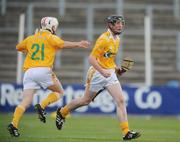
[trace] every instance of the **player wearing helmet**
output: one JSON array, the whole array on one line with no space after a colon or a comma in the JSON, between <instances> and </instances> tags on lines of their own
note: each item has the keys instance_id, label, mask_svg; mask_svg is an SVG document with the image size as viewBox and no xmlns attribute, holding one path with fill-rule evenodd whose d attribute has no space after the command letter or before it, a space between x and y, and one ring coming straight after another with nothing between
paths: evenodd
<instances>
[{"instance_id":1,"label":"player wearing helmet","mask_svg":"<svg viewBox=\"0 0 180 142\"><path fill-rule=\"evenodd\" d=\"M49 105L55 102L63 96L63 90L62 86L60 82L52 70L56 52L61 49L66 48L87 48L90 42L86 41L75 42L65 41L55 35L55 33L58 27L58 20L53 17L44 17L41 21L41 30L33 35L29 36L18 44L17 44L16 48L18 51L26 53L26 57L24 63L24 70L25 72L23 80L23 93L22 91L23 98L20 104L16 108L13 117L12 122L8 126L9 133L13 136L17 137L20 135L18 131L18 126L19 122L25 111L32 102L33 101L33 97L36 91L41 88L48 89L52 91L40 104L35 105L35 108L38 114L40 120L45 123L46 122L45 113L45 108Z\"/></svg>"},{"instance_id":2,"label":"player wearing helmet","mask_svg":"<svg viewBox=\"0 0 180 142\"><path fill-rule=\"evenodd\" d=\"M137 138L141 135L139 132L130 131L128 124L127 114L126 109L125 100L120 83L118 80L116 73L117 69L119 73L120 74L124 73L124 71L117 67L116 63L115 62L115 56L117 55L120 42L120 40L119 36L124 28L125 22L124 18L121 16L112 15L114 16L109 16L106 20L108 28L109 29L98 38L92 51L89 57L89 61L92 66L89 69L89 70L87 74L87 79L85 93L83 97L72 100L69 104L66 105L62 108L58 108L56 118L56 127L60 130L62 127L65 121L65 117L72 111L82 106L88 105L94 98L99 92L105 88L113 98L117 105L117 113L119 122L119 126L122 131L123 135L123 140L129 140Z\"/></svg>"},{"instance_id":3,"label":"player wearing helmet","mask_svg":"<svg viewBox=\"0 0 180 142\"><path fill-rule=\"evenodd\" d=\"M44 30L49 30L52 34L56 34L55 33L59 24L57 19L53 17L45 17L41 19L41 29Z\"/></svg>"},{"instance_id":4,"label":"player wearing helmet","mask_svg":"<svg viewBox=\"0 0 180 142\"><path fill-rule=\"evenodd\" d=\"M122 25L123 26L125 26L125 21L123 17L121 16L114 15L107 17L107 20L106 18L108 28L112 31L114 35L120 35L123 29L122 28L122 27L115 28L117 27L114 25L120 22Z\"/></svg>"}]
</instances>

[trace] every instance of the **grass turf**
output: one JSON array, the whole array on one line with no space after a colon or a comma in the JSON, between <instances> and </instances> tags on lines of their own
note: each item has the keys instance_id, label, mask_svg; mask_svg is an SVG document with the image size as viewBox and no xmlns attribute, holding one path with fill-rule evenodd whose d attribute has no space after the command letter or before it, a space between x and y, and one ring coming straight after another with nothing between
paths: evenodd
<instances>
[{"instance_id":1,"label":"grass turf","mask_svg":"<svg viewBox=\"0 0 180 142\"><path fill-rule=\"evenodd\" d=\"M47 122L44 124L40 122L35 114L25 114L23 117L19 127L20 133L21 134L19 138L15 138L10 136L7 130L7 126L11 120L13 114L6 114L0 113L0 142L119 142L123 141L122 138L121 132L119 129L119 125L115 117L109 116L98 116L94 115L82 116L73 116L67 119L62 131L57 130L55 126L55 122L54 118L47 116ZM153 117L151 118L135 116L129 116L129 120L130 126L133 130L137 130L143 133L141 137L133 141L142 142L180 142L180 120L175 117Z\"/></svg>"}]
</instances>

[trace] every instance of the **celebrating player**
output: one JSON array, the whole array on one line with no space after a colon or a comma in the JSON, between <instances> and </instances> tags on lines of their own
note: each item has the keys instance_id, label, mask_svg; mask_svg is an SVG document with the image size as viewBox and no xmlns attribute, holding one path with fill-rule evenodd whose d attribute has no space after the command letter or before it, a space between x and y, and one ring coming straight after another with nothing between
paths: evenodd
<instances>
[{"instance_id":1,"label":"celebrating player","mask_svg":"<svg viewBox=\"0 0 180 142\"><path fill-rule=\"evenodd\" d=\"M92 66L90 67L88 72L87 75L87 82L84 96L82 98L78 98L73 100L62 108L58 108L56 118L56 125L59 130L61 129L65 121L66 116L72 111L82 106L88 105L94 98L98 93L99 92L105 88L113 98L117 105L117 112L119 123L120 129L122 130L123 136L123 140L129 140L138 138L141 134L138 132L130 131L128 124L127 113L125 104L125 100L120 83L118 80L116 73L120 74L120 75L125 72L128 68L129 64L127 64L126 63L127 67L121 68L117 67L115 63L115 57L118 52L119 44L120 44L120 40L119 36L121 33L125 24L125 20L122 16L118 16L114 15L107 18L107 22L108 30L100 36L97 40L93 49L89 57L89 61ZM129 62L133 62L130 59Z\"/></svg>"},{"instance_id":2,"label":"celebrating player","mask_svg":"<svg viewBox=\"0 0 180 142\"><path fill-rule=\"evenodd\" d=\"M60 82L52 70L55 56L57 50L64 48L86 48L90 45L88 41L73 42L63 40L57 36L55 34L59 24L57 19L53 17L44 17L41 21L41 30L33 35L29 36L21 42L16 46L17 50L22 52L26 54L26 58L24 62L24 70L25 72L23 80L23 93L22 91L23 98L22 102L16 107L13 117L12 122L8 126L8 131L12 136L17 137L20 135L18 131L18 125L20 120L28 106L32 103L33 97L37 89L43 88L46 89L46 88L52 91L47 97L47 98L43 100L40 104L35 105L35 108L41 121L46 122L45 115L45 108L49 105L55 102L63 96L63 90L62 86Z\"/></svg>"}]
</instances>

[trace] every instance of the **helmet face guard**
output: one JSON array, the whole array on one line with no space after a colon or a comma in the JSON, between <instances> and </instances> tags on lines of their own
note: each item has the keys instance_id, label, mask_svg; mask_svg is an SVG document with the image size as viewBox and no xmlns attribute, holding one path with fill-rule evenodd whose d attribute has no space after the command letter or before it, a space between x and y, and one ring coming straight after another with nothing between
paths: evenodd
<instances>
[{"instance_id":1,"label":"helmet face guard","mask_svg":"<svg viewBox=\"0 0 180 142\"><path fill-rule=\"evenodd\" d=\"M113 15L108 17L107 16L106 22L107 20L108 28L116 35L117 35L121 34L122 30L119 32L113 30L110 25L114 26L117 21L120 21L124 27L125 23L125 21L123 17L121 16Z\"/></svg>"}]
</instances>

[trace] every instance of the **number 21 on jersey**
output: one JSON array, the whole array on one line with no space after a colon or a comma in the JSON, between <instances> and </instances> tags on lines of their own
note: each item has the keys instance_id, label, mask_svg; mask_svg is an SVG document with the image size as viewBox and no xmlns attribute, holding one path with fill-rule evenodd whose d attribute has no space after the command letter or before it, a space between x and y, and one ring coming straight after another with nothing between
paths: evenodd
<instances>
[{"instance_id":1,"label":"number 21 on jersey","mask_svg":"<svg viewBox=\"0 0 180 142\"><path fill-rule=\"evenodd\" d=\"M32 56L31 54L31 59L34 60L39 61L37 60L42 60L43 62L44 58L44 43L41 44L41 45L34 43L36 44L33 44L31 48L33 51ZM40 51L40 55L39 53Z\"/></svg>"}]
</instances>

